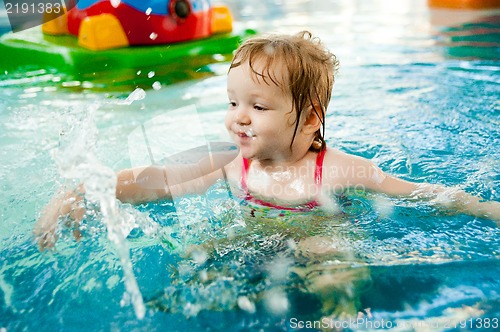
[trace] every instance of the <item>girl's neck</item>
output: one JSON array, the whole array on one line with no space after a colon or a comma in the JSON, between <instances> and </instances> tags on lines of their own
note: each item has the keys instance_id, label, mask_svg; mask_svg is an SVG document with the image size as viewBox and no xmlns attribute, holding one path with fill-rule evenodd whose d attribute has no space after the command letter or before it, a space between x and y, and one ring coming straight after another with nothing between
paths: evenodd
<instances>
[{"instance_id":1,"label":"girl's neck","mask_svg":"<svg viewBox=\"0 0 500 332\"><path fill-rule=\"evenodd\" d=\"M257 162L260 167L267 170L272 171L274 168L278 170L282 170L289 167L294 167L302 163L311 152L310 149L312 142L313 138L309 137L305 138L300 136L300 133L296 138L292 145L292 149L287 149L286 151L273 153L272 157L265 159L255 159L254 162Z\"/></svg>"},{"instance_id":2,"label":"girl's neck","mask_svg":"<svg viewBox=\"0 0 500 332\"><path fill-rule=\"evenodd\" d=\"M252 161L255 165L265 171L270 173L275 172L282 172L288 168L292 168L302 164L304 160L306 160L309 153L313 153L308 150L300 153L291 153L286 156L280 156L276 158L262 159L256 159Z\"/></svg>"}]
</instances>

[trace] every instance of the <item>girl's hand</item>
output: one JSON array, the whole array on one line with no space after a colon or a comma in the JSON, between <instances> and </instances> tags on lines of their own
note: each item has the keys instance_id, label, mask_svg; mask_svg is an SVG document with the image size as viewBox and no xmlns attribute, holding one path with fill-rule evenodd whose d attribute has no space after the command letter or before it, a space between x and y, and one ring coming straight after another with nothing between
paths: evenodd
<instances>
[{"instance_id":1,"label":"girl's hand","mask_svg":"<svg viewBox=\"0 0 500 332\"><path fill-rule=\"evenodd\" d=\"M459 213L464 213L476 217L489 219L495 222L498 227L500 227L500 203L495 201L487 201L477 196L472 195L458 188L429 184L423 183L425 184L418 184L417 189L412 194L412 198L416 198L425 199L435 206L440 207Z\"/></svg>"},{"instance_id":2,"label":"girl's hand","mask_svg":"<svg viewBox=\"0 0 500 332\"><path fill-rule=\"evenodd\" d=\"M52 248L55 244L57 240L57 229L59 221L62 217L67 217L78 225L83 218L85 212L84 201L82 195L73 191L71 192L55 195L42 212L40 217L35 225L33 232L38 243L40 251ZM76 228L73 232L76 239L79 240L81 236L79 231Z\"/></svg>"}]
</instances>

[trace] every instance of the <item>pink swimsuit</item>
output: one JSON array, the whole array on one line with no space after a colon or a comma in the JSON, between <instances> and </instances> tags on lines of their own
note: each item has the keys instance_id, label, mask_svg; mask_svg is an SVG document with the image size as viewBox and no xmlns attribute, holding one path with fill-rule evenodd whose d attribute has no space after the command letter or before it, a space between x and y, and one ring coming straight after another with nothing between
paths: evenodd
<instances>
[{"instance_id":1,"label":"pink swimsuit","mask_svg":"<svg viewBox=\"0 0 500 332\"><path fill-rule=\"evenodd\" d=\"M316 200L303 204L299 207L287 207L278 205L258 199L257 199L249 192L247 184L248 171L250 166L251 160L243 158L241 181L241 186L244 191L245 195L245 200L252 203L262 206L268 207L280 210L302 212L309 211L316 207L320 205ZM316 186L321 187L322 183L322 167L326 149L324 149L318 153L316 160L316 166L314 176Z\"/></svg>"}]
</instances>

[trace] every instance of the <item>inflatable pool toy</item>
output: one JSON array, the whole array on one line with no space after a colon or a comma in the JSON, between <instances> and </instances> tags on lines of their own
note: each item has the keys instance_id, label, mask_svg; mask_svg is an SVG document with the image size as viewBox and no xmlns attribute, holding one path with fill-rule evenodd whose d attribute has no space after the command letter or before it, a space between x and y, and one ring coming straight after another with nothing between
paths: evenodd
<instances>
[{"instance_id":1,"label":"inflatable pool toy","mask_svg":"<svg viewBox=\"0 0 500 332\"><path fill-rule=\"evenodd\" d=\"M53 68L62 73L72 74L77 78L92 77L99 73L122 69L127 69L135 73L139 70L153 69L157 66L175 67L177 64L187 68L196 68L207 64L226 60L223 55L230 55L242 40L254 34L254 30L245 30L239 33L221 34L213 36L209 38L173 44L162 45L129 47L98 51L89 50L78 45L77 39L72 36L51 36L42 34L39 28L33 28L17 33L10 33L0 37L0 69L7 71L17 70L27 66L32 69Z\"/></svg>"},{"instance_id":2,"label":"inflatable pool toy","mask_svg":"<svg viewBox=\"0 0 500 332\"><path fill-rule=\"evenodd\" d=\"M154 72L157 78L163 77L167 82L179 81L193 77L193 73L207 71L207 65L228 60L241 41L257 32L250 30L232 31L232 22L231 15L225 6L212 6L208 0L152 0L148 1L130 0L81 0L66 13L51 20L46 19L41 29L37 27L14 33L8 33L0 37L0 68L3 73L43 70L65 75L65 79L81 81L92 81L101 80L101 86L114 85L120 82L127 82L137 85L139 73L145 75Z\"/></svg>"},{"instance_id":3,"label":"inflatable pool toy","mask_svg":"<svg viewBox=\"0 0 500 332\"><path fill-rule=\"evenodd\" d=\"M78 44L83 47L94 50L100 50L137 45L152 45L167 44L210 37L215 34L232 32L232 18L228 8L221 5L215 6L208 0L83 0L79 0L76 5L72 4L69 11L63 15L56 13L47 14L42 29L44 33L54 35L70 34L78 37ZM53 14L53 19L49 16Z\"/></svg>"},{"instance_id":4,"label":"inflatable pool toy","mask_svg":"<svg viewBox=\"0 0 500 332\"><path fill-rule=\"evenodd\" d=\"M500 8L500 0L428 0L428 5L432 8L455 9L489 9Z\"/></svg>"},{"instance_id":5,"label":"inflatable pool toy","mask_svg":"<svg viewBox=\"0 0 500 332\"><path fill-rule=\"evenodd\" d=\"M15 33L10 33L0 37L0 68L4 78L25 76L25 73L49 73L62 83L71 81L86 82L87 88L108 90L112 87L122 86L126 89L136 87L150 88L155 80L166 84L202 77L213 71L209 65L230 60L233 52L243 40L256 33L252 30L244 30L238 33L220 34L204 39L165 45L142 46L128 47L97 51L89 50L78 45L76 37L70 36L52 36L44 35L38 27ZM59 85L55 80L55 85Z\"/></svg>"}]
</instances>

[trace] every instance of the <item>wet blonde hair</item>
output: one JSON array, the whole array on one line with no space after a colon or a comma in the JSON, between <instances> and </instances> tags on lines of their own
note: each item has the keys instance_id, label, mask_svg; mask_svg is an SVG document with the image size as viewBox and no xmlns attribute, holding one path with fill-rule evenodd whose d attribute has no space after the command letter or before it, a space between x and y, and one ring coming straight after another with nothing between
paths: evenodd
<instances>
[{"instance_id":1,"label":"wet blonde hair","mask_svg":"<svg viewBox=\"0 0 500 332\"><path fill-rule=\"evenodd\" d=\"M267 84L269 80L285 92L291 94L297 117L295 128L290 148L295 138L298 128L300 116L305 109L312 105L313 110L321 121L321 127L316 133L311 149L319 151L327 148L324 141L325 123L325 113L330 100L334 81L334 76L338 67L338 62L335 55L328 51L322 44L318 38L313 37L309 31L303 31L293 35L271 35L247 39L236 51L229 70L247 62L253 73ZM276 77L274 70L275 66L283 66L286 77ZM258 72L253 68L256 61L263 65L263 72Z\"/></svg>"}]
</instances>

